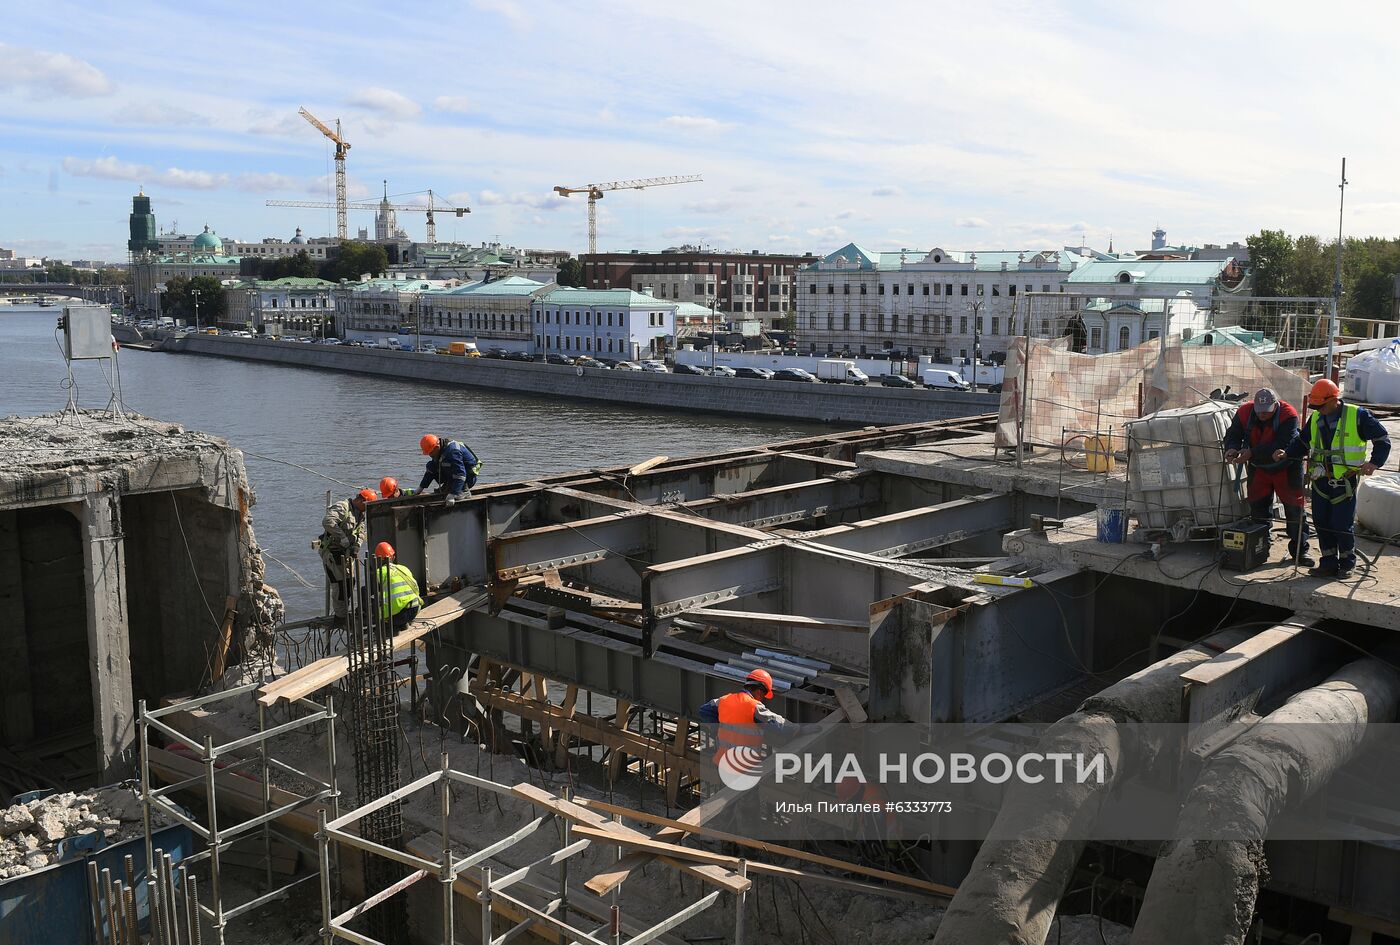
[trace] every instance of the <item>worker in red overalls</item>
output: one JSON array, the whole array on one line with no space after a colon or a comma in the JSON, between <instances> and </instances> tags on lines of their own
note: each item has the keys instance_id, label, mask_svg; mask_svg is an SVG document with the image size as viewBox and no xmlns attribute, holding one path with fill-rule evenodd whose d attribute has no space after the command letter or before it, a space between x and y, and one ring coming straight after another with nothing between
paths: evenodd
<instances>
[{"instance_id":1,"label":"worker in red overalls","mask_svg":"<svg viewBox=\"0 0 1400 945\"><path fill-rule=\"evenodd\" d=\"M1313 567L1315 563L1308 555L1307 531L1303 516L1305 497L1302 460L1292 458L1272 459L1278 451L1287 449L1299 437L1300 419L1298 411L1285 401L1281 401L1270 387L1257 390L1253 400L1240 406L1223 440L1226 462L1249 465L1248 494L1252 519L1257 522L1271 522L1274 497L1283 505L1289 545L1289 558L1303 567Z\"/></svg>"}]
</instances>

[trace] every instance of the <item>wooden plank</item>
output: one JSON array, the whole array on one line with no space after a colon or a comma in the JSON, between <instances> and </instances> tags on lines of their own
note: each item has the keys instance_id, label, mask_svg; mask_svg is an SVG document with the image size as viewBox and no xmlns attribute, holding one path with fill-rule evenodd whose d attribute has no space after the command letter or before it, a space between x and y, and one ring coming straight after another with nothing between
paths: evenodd
<instances>
[{"instance_id":1,"label":"wooden plank","mask_svg":"<svg viewBox=\"0 0 1400 945\"><path fill-rule=\"evenodd\" d=\"M627 475L632 476L640 475L668 461L669 457L664 455L658 455L635 465L629 468Z\"/></svg>"},{"instance_id":2,"label":"wooden plank","mask_svg":"<svg viewBox=\"0 0 1400 945\"><path fill-rule=\"evenodd\" d=\"M657 841L643 837L620 837L607 831L580 825L572 828L575 835L602 842L617 843L662 857L693 861L737 870L742 863L739 858ZM870 894L900 897L911 897L923 900L928 897L906 890L880 886L821 873L814 873L752 860L747 860L747 873L833 885ZM952 896L952 890L939 894Z\"/></svg>"},{"instance_id":3,"label":"wooden plank","mask_svg":"<svg viewBox=\"0 0 1400 945\"><path fill-rule=\"evenodd\" d=\"M614 745L608 760L607 778L610 786L615 783L624 761L625 756L618 745ZM615 727L625 732L630 713L632 702L619 699L616 703L615 722Z\"/></svg>"},{"instance_id":4,"label":"wooden plank","mask_svg":"<svg viewBox=\"0 0 1400 945\"><path fill-rule=\"evenodd\" d=\"M567 727L561 727L558 731L558 739L555 751L555 766L563 769L567 764L570 732ZM564 700L560 708L562 717L565 721L572 722L575 714L578 692L578 686L572 684L567 686Z\"/></svg>"},{"instance_id":5,"label":"wooden plank","mask_svg":"<svg viewBox=\"0 0 1400 945\"><path fill-rule=\"evenodd\" d=\"M581 805L606 813L612 813L641 822L670 827L723 842L749 847L771 855L794 859L907 886L911 888L951 897L956 890L952 887L839 859L729 833L646 812L638 811L603 801L590 799L577 799Z\"/></svg>"},{"instance_id":6,"label":"wooden plank","mask_svg":"<svg viewBox=\"0 0 1400 945\"><path fill-rule=\"evenodd\" d=\"M590 827L602 832L608 842L617 842L623 839L651 840L641 832L609 820L601 815L530 784L517 784L512 787L512 793L583 826ZM752 885L750 881L718 866L693 864L679 861L662 854L659 859L702 880L734 893L747 891Z\"/></svg>"},{"instance_id":7,"label":"wooden plank","mask_svg":"<svg viewBox=\"0 0 1400 945\"><path fill-rule=\"evenodd\" d=\"M222 678L227 667L227 656L231 646L233 624L236 617L237 600L236 596L228 596L226 600L225 616L220 628L220 635L216 645L211 671L211 681L216 682Z\"/></svg>"},{"instance_id":8,"label":"wooden plank","mask_svg":"<svg viewBox=\"0 0 1400 945\"><path fill-rule=\"evenodd\" d=\"M855 632L870 634L869 622L857 623L828 618L812 617L796 615L708 608L702 608L690 612L687 617L724 623L747 625L757 623L790 626L808 629L822 629L843 632Z\"/></svg>"},{"instance_id":9,"label":"wooden plank","mask_svg":"<svg viewBox=\"0 0 1400 945\"><path fill-rule=\"evenodd\" d=\"M849 721L855 723L868 722L868 715L854 692L847 686L837 685L833 691L838 703Z\"/></svg>"},{"instance_id":10,"label":"wooden plank","mask_svg":"<svg viewBox=\"0 0 1400 945\"><path fill-rule=\"evenodd\" d=\"M258 701L265 705L271 705L284 700L290 702L306 697L349 674L348 656L342 654L318 660L259 689ZM392 643L394 651L403 648L469 611L474 610L489 599L489 594L481 588L470 587L436 601L424 608L404 630L394 636Z\"/></svg>"},{"instance_id":11,"label":"wooden plank","mask_svg":"<svg viewBox=\"0 0 1400 945\"><path fill-rule=\"evenodd\" d=\"M682 717L676 719L675 732L671 749L673 755L678 758L682 758L686 756L687 743L689 734L689 719ZM681 770L679 765L673 764L667 766L666 775L666 798L669 806L675 806L677 803Z\"/></svg>"}]
</instances>

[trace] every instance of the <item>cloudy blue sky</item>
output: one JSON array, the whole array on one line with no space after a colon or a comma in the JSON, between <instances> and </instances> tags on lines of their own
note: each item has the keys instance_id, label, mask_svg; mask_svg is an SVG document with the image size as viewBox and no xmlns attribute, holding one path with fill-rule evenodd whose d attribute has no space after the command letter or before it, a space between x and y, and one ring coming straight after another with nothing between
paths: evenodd
<instances>
[{"instance_id":1,"label":"cloudy blue sky","mask_svg":"<svg viewBox=\"0 0 1400 945\"><path fill-rule=\"evenodd\" d=\"M1394 48L1400 5L1260 3L940 2L859 4L830 2L425 0L392 11L367 3L128 3L30 3L7 9L0 31L0 245L38 255L121 258L131 196L140 185L152 196L159 225L194 233L204 224L239 239L333 232L332 212L264 207L265 198L330 200L330 145L296 115L300 104L347 129L352 198L426 189L471 206L472 215L439 223L439 237L582 250L586 239L584 201L552 196L552 185L701 173L705 182L611 195L600 204L600 249L657 248L688 241L726 248L825 252L853 239L872 247L1023 248L1077 243L1142 248L1159 221L1174 243L1229 242L1265 226L1315 233L1335 232L1338 160L1349 157L1348 233L1400 234L1400 127L1393 121ZM351 212L351 228L371 225L370 214ZM406 225L420 239L421 216Z\"/></svg>"}]
</instances>

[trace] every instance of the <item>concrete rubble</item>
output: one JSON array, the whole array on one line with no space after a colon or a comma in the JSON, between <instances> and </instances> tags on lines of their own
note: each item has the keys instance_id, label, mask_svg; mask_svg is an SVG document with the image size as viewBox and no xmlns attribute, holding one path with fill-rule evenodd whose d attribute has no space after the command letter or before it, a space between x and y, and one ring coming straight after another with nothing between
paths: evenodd
<instances>
[{"instance_id":1,"label":"concrete rubble","mask_svg":"<svg viewBox=\"0 0 1400 945\"><path fill-rule=\"evenodd\" d=\"M53 794L0 810L0 880L7 880L59 862L58 843L68 838L101 833L107 846L143 835L142 809L139 797L134 789L118 786L77 793Z\"/></svg>"}]
</instances>

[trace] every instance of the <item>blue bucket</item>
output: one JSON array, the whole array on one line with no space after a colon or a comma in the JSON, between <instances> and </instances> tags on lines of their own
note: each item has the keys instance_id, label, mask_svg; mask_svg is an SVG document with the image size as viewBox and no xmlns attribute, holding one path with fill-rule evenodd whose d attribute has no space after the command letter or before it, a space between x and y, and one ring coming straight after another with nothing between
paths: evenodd
<instances>
[{"instance_id":1,"label":"blue bucket","mask_svg":"<svg viewBox=\"0 0 1400 945\"><path fill-rule=\"evenodd\" d=\"M1123 509L1099 507L1097 511L1097 541L1107 543L1122 543L1126 540L1127 522L1127 512Z\"/></svg>"}]
</instances>

